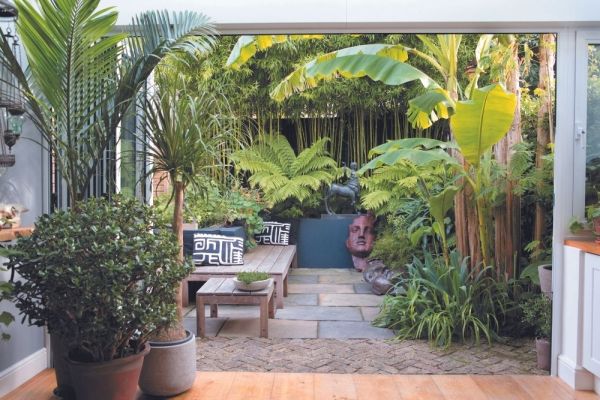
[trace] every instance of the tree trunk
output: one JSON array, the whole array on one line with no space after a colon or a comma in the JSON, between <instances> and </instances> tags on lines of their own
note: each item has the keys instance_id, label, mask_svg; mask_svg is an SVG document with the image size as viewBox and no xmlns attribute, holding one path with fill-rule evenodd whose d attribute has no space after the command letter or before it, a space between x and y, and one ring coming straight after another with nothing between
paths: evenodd
<instances>
[{"instance_id":1,"label":"tree trunk","mask_svg":"<svg viewBox=\"0 0 600 400\"><path fill-rule=\"evenodd\" d=\"M183 212L185 187L182 182L173 181L173 184L175 193L174 200L174 209L172 225L173 231L177 238L177 242L179 246L178 262L183 263L184 261L183 244ZM169 341L183 339L186 337L185 329L183 326L182 288L181 289L181 283L175 295L174 300L177 308L176 313L176 321L167 329L161 332L157 333L155 340L162 341Z\"/></svg>"},{"instance_id":2,"label":"tree trunk","mask_svg":"<svg viewBox=\"0 0 600 400\"><path fill-rule=\"evenodd\" d=\"M540 38L539 51L539 81L538 88L542 90L542 103L538 112L537 125L537 136L535 162L537 169L542 169L544 165L543 157L547 152L548 143L551 143L551 128L553 124L552 117L552 104L554 85L555 44L555 38L554 34L542 34ZM545 224L546 210L542 201L537 200L535 210L535 219L533 240L538 242L538 249L543 248L543 236L545 228Z\"/></svg>"},{"instance_id":3,"label":"tree trunk","mask_svg":"<svg viewBox=\"0 0 600 400\"><path fill-rule=\"evenodd\" d=\"M515 272L516 265L515 261L519 259L520 243L520 198L513 194L514 182L507 179L505 189L505 202L494 210L495 229L494 252L495 263L498 274L502 273L508 278L512 277ZM494 148L495 159L499 164L509 166L512 156L512 147L522 141L521 120L521 113L520 109L521 99L519 87L520 74L519 67L518 44L514 42L512 49L512 63L506 82L507 90L515 94L517 101L513 123L508 133Z\"/></svg>"}]
</instances>

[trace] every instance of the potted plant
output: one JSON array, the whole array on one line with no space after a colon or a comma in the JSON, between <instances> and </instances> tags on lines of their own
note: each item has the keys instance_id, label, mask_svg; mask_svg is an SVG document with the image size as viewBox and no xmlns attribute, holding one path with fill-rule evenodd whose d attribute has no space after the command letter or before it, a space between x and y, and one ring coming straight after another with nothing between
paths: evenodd
<instances>
[{"instance_id":1,"label":"potted plant","mask_svg":"<svg viewBox=\"0 0 600 400\"><path fill-rule=\"evenodd\" d=\"M600 204L594 204L586 207L586 216L588 221L591 226L592 231L594 234L596 243L600 243Z\"/></svg>"},{"instance_id":2,"label":"potted plant","mask_svg":"<svg viewBox=\"0 0 600 400\"><path fill-rule=\"evenodd\" d=\"M552 307L551 299L543 295L535 295L526 299L521 305L523 313L522 322L533 329L536 336L537 367L541 369L549 370L551 365L551 347L550 343L551 331Z\"/></svg>"},{"instance_id":3,"label":"potted plant","mask_svg":"<svg viewBox=\"0 0 600 400\"><path fill-rule=\"evenodd\" d=\"M65 348L64 354L55 354L55 357L66 358L76 397L80 399L134 399L143 358L151 350L147 344L151 334L170 323L175 317L176 310L172 302L178 283L189 271L189 265L178 262L179 249L171 232L158 224L152 209L132 199L115 196L113 200L91 199L76 205L76 210L62 211L40 217L31 236L19 238L6 265L24 279L13 282L16 306L32 325L48 327L49 332L61 338Z\"/></svg>"},{"instance_id":4,"label":"potted plant","mask_svg":"<svg viewBox=\"0 0 600 400\"><path fill-rule=\"evenodd\" d=\"M219 95L216 88L199 88L192 92L186 91L187 84L176 71L176 60L172 59L163 68L159 68L156 75L157 91L149 100L144 113L144 139L147 149L147 156L153 160L153 167L148 173L168 173L171 186L173 203L172 228L180 248L178 258L183 264L183 216L185 192L192 186L197 194L207 194L209 178L227 171L227 167L224 163L229 151L239 145L231 111L225 98ZM190 389L196 378L196 344L194 335L183 327L183 312L181 291L170 300L177 308L177 317L170 327L159 332L151 340L151 351L145 361L139 383L143 392L149 395L164 397L173 396Z\"/></svg>"},{"instance_id":5,"label":"potted plant","mask_svg":"<svg viewBox=\"0 0 600 400\"><path fill-rule=\"evenodd\" d=\"M9 312L0 310L0 340L6 340L10 339L10 335L4 329L9 326L14 320L14 316ZM4 300L9 300L12 298L13 288L12 283L0 279L0 303ZM4 252L5 249L0 248L0 257L4 256L9 254ZM0 274L7 271L0 265Z\"/></svg>"},{"instance_id":6,"label":"potted plant","mask_svg":"<svg viewBox=\"0 0 600 400\"><path fill-rule=\"evenodd\" d=\"M241 271L233 278L236 289L244 291L259 291L265 289L269 284L270 280L270 276L267 272L249 271Z\"/></svg>"}]
</instances>

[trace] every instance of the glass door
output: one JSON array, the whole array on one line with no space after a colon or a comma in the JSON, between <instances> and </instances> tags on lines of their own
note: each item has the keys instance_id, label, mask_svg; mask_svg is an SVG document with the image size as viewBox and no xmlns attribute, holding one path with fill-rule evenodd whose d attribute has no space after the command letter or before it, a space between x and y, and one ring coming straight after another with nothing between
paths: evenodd
<instances>
[{"instance_id":1,"label":"glass door","mask_svg":"<svg viewBox=\"0 0 600 400\"><path fill-rule=\"evenodd\" d=\"M600 202L600 32L582 32L578 37L576 82L575 135L575 168L574 183L576 188L574 210L580 217L584 217L584 211L586 206Z\"/></svg>"}]
</instances>

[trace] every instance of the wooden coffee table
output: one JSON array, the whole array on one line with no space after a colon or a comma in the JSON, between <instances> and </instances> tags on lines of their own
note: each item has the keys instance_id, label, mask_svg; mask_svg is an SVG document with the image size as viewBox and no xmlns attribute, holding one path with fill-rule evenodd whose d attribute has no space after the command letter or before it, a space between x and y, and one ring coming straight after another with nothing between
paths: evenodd
<instances>
[{"instance_id":1,"label":"wooden coffee table","mask_svg":"<svg viewBox=\"0 0 600 400\"><path fill-rule=\"evenodd\" d=\"M197 331L198 337L204 337L206 333L205 330L205 305L210 304L210 317L214 318L218 317L218 304L237 305L259 305L260 309L260 337L268 338L268 318L274 318L275 314L275 305L273 297L274 289L273 279L271 279L268 285L265 289L258 291L241 291L236 289L232 278L210 278L196 293L197 327Z\"/></svg>"}]
</instances>

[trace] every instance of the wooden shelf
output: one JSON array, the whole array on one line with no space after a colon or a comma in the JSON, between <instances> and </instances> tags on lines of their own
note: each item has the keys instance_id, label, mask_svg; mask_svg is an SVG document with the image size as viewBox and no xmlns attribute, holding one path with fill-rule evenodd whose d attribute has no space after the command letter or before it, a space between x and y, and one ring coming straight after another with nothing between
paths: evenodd
<instances>
[{"instance_id":1,"label":"wooden shelf","mask_svg":"<svg viewBox=\"0 0 600 400\"><path fill-rule=\"evenodd\" d=\"M18 228L4 229L0 229L0 242L14 240L22 236L30 236L33 230L33 227L20 227Z\"/></svg>"},{"instance_id":2,"label":"wooden shelf","mask_svg":"<svg viewBox=\"0 0 600 400\"><path fill-rule=\"evenodd\" d=\"M590 238L591 239L569 239L565 240L564 244L568 246L574 247L584 251L588 253L591 253L596 255L600 255L600 244L596 243L594 239Z\"/></svg>"}]
</instances>

